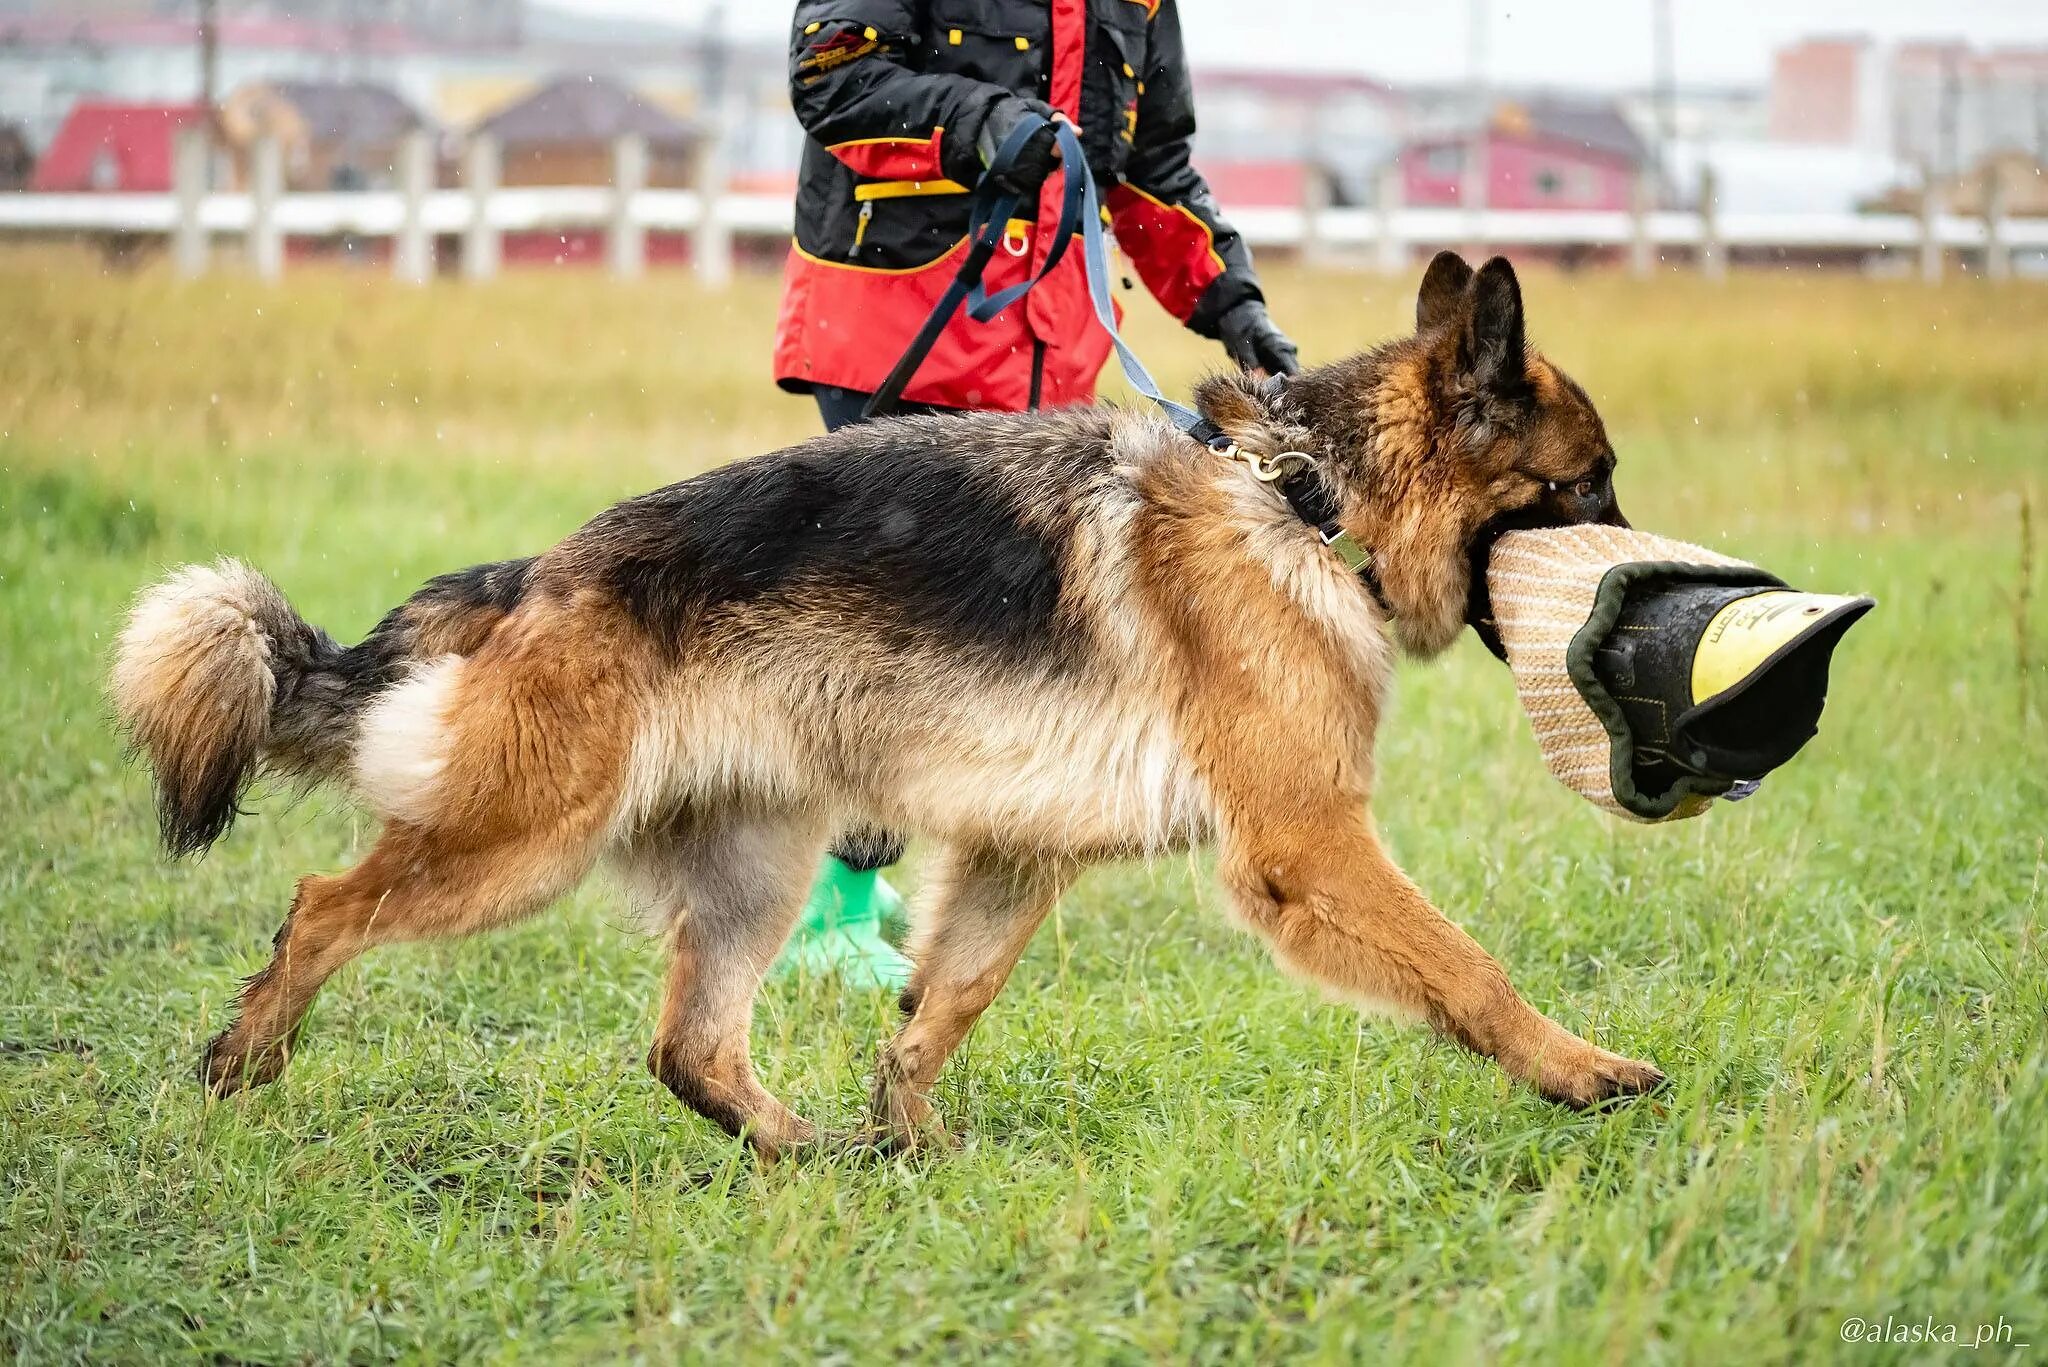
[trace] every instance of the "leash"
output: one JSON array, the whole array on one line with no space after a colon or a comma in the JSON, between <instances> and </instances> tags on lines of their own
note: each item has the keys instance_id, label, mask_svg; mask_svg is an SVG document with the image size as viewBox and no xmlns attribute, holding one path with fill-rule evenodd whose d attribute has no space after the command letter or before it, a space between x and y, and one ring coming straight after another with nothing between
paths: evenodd
<instances>
[{"instance_id":1,"label":"leash","mask_svg":"<svg viewBox=\"0 0 2048 1367\"><path fill-rule=\"evenodd\" d=\"M1392 609L1375 572L1371 553L1340 526L1336 496L1321 476L1317 459L1305 452L1287 451L1268 456L1244 450L1216 424L1195 410L1166 397L1140 359L1119 334L1110 289L1111 271L1095 181L1072 122L1031 115L1013 127L977 183L971 203L967 253L948 287L898 362L864 407L863 419L891 413L911 378L964 300L971 318L984 323L1021 298L1057 266L1077 229L1082 235L1084 272L1094 314L1110 339L1130 388L1155 404L1178 430L1225 458L1243 461L1258 481L1273 485L1301 520L1363 581L1389 616ZM1038 273L991 295L981 280L1021 198L997 182L1014 167L1026 143L1049 123L1054 128L1064 173L1064 191L1055 239Z\"/></svg>"},{"instance_id":2,"label":"leash","mask_svg":"<svg viewBox=\"0 0 2048 1367\"><path fill-rule=\"evenodd\" d=\"M1039 273L994 295L987 294L982 277L1007 233L1007 225L1021 198L997 182L1014 167L1026 143L1050 121L1035 114L1020 120L1003 142L976 185L971 198L967 252L948 287L884 381L863 406L863 421L892 413L904 389L962 303L968 304L969 316L984 323L1029 292L1062 259L1078 223L1082 202L1091 195L1093 187L1070 124L1059 124L1063 159L1071 146L1082 173L1065 175L1065 192L1055 240Z\"/></svg>"}]
</instances>

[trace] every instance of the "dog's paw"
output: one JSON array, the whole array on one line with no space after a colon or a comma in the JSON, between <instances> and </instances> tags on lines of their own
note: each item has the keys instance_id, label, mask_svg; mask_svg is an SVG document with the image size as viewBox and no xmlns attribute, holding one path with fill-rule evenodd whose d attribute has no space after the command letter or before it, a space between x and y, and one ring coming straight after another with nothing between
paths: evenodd
<instances>
[{"instance_id":1,"label":"dog's paw","mask_svg":"<svg viewBox=\"0 0 2048 1367\"><path fill-rule=\"evenodd\" d=\"M797 1160L821 1148L821 1136L815 1125L779 1106L778 1113L766 1114L750 1119L743 1128L744 1139L758 1160L765 1163Z\"/></svg>"},{"instance_id":2,"label":"dog's paw","mask_svg":"<svg viewBox=\"0 0 2048 1367\"><path fill-rule=\"evenodd\" d=\"M214 1097L224 1097L245 1089L267 1084L282 1074L289 1059L289 1046L282 1043L252 1054L238 1047L231 1037L234 1032L228 1029L213 1037L202 1051L196 1071L197 1081Z\"/></svg>"},{"instance_id":3,"label":"dog's paw","mask_svg":"<svg viewBox=\"0 0 2048 1367\"><path fill-rule=\"evenodd\" d=\"M1667 1086L1668 1077L1652 1064L1620 1056L1582 1042L1579 1049L1562 1058L1546 1058L1537 1079L1537 1089L1546 1099L1578 1109L1592 1108L1626 1098L1648 1095Z\"/></svg>"}]
</instances>

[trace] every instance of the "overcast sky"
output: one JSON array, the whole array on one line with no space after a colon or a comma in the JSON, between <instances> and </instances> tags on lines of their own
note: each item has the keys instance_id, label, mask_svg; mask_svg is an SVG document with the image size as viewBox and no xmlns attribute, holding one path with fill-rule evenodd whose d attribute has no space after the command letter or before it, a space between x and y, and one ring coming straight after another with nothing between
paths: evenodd
<instances>
[{"instance_id":1,"label":"overcast sky","mask_svg":"<svg viewBox=\"0 0 2048 1367\"><path fill-rule=\"evenodd\" d=\"M1407 81L1463 81L1471 68L1470 6L1452 0L1178 0L1188 46L1196 62L1343 70ZM2048 0L1673 0L1678 80L1686 84L1761 82L1773 47L1803 34L1865 32L1884 37L1962 37L1981 44L2048 44ZM1603 87L1647 85L1651 74L1651 0L1487 0L1487 76L1499 83ZM549 0L561 8L695 23L711 6L711 0ZM736 32L770 37L781 34L791 5L773 0L726 0L727 24Z\"/></svg>"}]
</instances>

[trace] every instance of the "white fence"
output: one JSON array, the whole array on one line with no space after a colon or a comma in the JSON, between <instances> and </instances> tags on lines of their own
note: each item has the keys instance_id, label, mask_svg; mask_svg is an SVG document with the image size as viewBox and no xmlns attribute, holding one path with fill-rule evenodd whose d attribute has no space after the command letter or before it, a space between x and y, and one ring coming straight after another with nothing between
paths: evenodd
<instances>
[{"instance_id":1,"label":"white fence","mask_svg":"<svg viewBox=\"0 0 2048 1367\"><path fill-rule=\"evenodd\" d=\"M464 189L434 189L432 148L420 137L401 149L397 190L283 194L275 143L258 143L251 155L250 191L227 193L202 191L208 152L202 137L187 133L174 156L178 187L168 194L0 194L0 233L165 237L183 274L208 270L214 236L240 237L250 268L267 277L283 271L285 238L343 235L392 238L395 273L419 281L432 273L439 237L458 238L463 274L484 279L499 269L504 233L604 229L611 272L630 279L645 269L647 231L686 232L697 271L712 284L729 278L734 241L786 240L793 227L788 196L728 192L719 187L715 156L697 190L646 188L647 149L637 138L622 138L614 151L614 185L590 187L502 187L495 147L481 139L464 149ZM1403 269L1417 248L1449 245L1621 251L1639 272L1667 251L1690 259L1710 275L1721 272L1731 252L1824 254L1912 253L1923 276L1939 277L1951 253L1970 253L1994 278L2008 273L2014 249L2048 253L2048 220L1953 216L1926 205L1920 214L1726 214L1717 212L1711 177L1701 184L1697 210L1571 211L1530 212L1400 207L1395 179L1386 177L1379 208L1279 207L1234 209L1230 220L1254 247L1298 250L1309 256L1358 251L1387 269Z\"/></svg>"}]
</instances>

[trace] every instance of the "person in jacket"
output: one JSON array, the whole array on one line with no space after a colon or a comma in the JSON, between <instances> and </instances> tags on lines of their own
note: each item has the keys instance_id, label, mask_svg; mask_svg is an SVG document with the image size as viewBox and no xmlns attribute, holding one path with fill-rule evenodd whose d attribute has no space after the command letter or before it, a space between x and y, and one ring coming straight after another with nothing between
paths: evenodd
<instances>
[{"instance_id":1,"label":"person in jacket","mask_svg":"<svg viewBox=\"0 0 2048 1367\"><path fill-rule=\"evenodd\" d=\"M1196 119L1175 0L801 0L794 15L790 57L791 102L806 133L774 352L775 379L784 390L813 394L828 430L856 420L949 284L966 249L970 194L1004 138L1028 115L1062 115L1075 125L1119 250L1161 306L1245 368L1292 375L1297 350L1269 317L1249 253L1189 160ZM909 382L897 411L1016 410L1089 402L1112 342L1092 313L1081 251L1069 250L1053 271L1019 302L984 324L958 312ZM901 842L881 833L854 833L829 858L792 950L793 961L838 967L888 982L902 978L904 965L872 932L881 904L895 900L874 872L901 855ZM1053 129L1040 129L1007 176L1021 203L984 278L991 293L1038 273L1059 219L1062 177Z\"/></svg>"}]
</instances>

